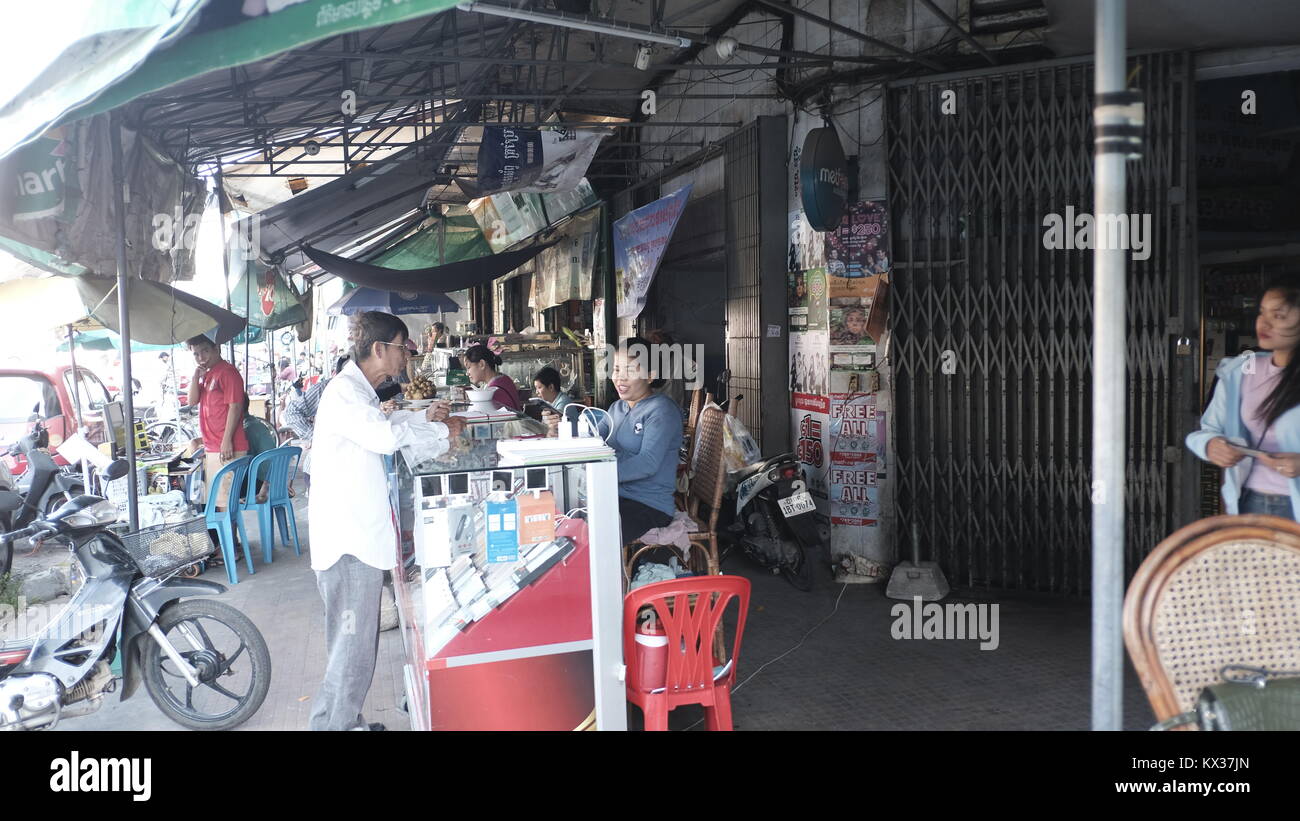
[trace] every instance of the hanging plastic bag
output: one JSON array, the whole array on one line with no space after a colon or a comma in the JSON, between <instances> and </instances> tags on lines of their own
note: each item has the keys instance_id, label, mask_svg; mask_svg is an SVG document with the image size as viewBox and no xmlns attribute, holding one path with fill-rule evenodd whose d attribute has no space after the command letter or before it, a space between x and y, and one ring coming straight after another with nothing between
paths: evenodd
<instances>
[{"instance_id":1,"label":"hanging plastic bag","mask_svg":"<svg viewBox=\"0 0 1300 821\"><path fill-rule=\"evenodd\" d=\"M725 466L728 473L739 470L750 464L761 461L762 457L758 444L737 417L727 414L725 418L724 439L724 452Z\"/></svg>"}]
</instances>

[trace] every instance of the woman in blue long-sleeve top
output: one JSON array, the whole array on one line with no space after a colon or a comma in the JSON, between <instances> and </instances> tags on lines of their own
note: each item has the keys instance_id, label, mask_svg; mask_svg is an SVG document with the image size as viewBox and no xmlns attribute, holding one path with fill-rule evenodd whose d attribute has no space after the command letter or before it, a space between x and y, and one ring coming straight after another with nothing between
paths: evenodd
<instances>
[{"instance_id":1,"label":"woman in blue long-sleeve top","mask_svg":"<svg viewBox=\"0 0 1300 821\"><path fill-rule=\"evenodd\" d=\"M1283 274L1265 286L1255 324L1262 353L1248 352L1222 362L1217 369L1218 383L1201 421L1201 428L1187 435L1186 444L1198 457L1223 469L1222 495L1227 514L1266 514L1300 520L1300 355L1300 274ZM1245 447L1260 455L1242 452Z\"/></svg>"},{"instance_id":2,"label":"woman in blue long-sleeve top","mask_svg":"<svg viewBox=\"0 0 1300 821\"><path fill-rule=\"evenodd\" d=\"M621 344L614 358L611 379L619 398L609 409L609 419L600 424L600 433L617 453L621 530L624 543L634 540L649 530L668 525L676 514L673 496L683 432L681 408L671 399L655 390L665 383L652 368L650 342L633 336ZM558 416L547 413L548 423L558 425Z\"/></svg>"}]
</instances>

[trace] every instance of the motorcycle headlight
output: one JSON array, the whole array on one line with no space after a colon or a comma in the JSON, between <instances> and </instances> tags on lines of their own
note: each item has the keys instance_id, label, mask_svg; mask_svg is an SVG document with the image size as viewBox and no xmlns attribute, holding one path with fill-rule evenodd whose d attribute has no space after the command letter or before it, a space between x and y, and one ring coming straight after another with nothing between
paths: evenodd
<instances>
[{"instance_id":1,"label":"motorcycle headlight","mask_svg":"<svg viewBox=\"0 0 1300 821\"><path fill-rule=\"evenodd\" d=\"M97 503L68 516L63 520L70 526L76 528L83 528L100 525L105 525L116 521L118 517L118 510L112 502L105 500Z\"/></svg>"}]
</instances>

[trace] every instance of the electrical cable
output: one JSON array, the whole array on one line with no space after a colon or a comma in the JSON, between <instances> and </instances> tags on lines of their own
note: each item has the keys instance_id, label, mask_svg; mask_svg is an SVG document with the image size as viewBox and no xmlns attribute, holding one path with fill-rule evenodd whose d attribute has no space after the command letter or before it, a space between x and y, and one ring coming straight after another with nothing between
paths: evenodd
<instances>
[{"instance_id":1,"label":"electrical cable","mask_svg":"<svg viewBox=\"0 0 1300 821\"><path fill-rule=\"evenodd\" d=\"M836 600L832 611L819 622L807 631L797 643L779 655L765 663L739 683L732 687L732 693L738 692L741 688L766 668L792 653L804 644L807 638L814 632L830 620L837 612L842 598L850 583L845 582ZM704 722L703 717L685 729L690 730Z\"/></svg>"}]
</instances>

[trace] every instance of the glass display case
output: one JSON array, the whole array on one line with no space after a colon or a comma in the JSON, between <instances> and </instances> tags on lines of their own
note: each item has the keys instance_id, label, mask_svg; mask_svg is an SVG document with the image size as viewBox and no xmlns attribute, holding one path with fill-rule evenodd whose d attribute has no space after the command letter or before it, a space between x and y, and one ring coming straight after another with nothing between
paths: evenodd
<instances>
[{"instance_id":1,"label":"glass display case","mask_svg":"<svg viewBox=\"0 0 1300 821\"><path fill-rule=\"evenodd\" d=\"M498 438L466 437L436 448L403 448L393 461L389 485L399 524L403 564L393 576L404 646L407 704L414 730L522 730L627 729L622 674L622 587L617 496L617 463L612 451L602 446L556 457L498 454ZM519 420L501 434L526 434L538 428L529 420Z\"/></svg>"}]
</instances>

